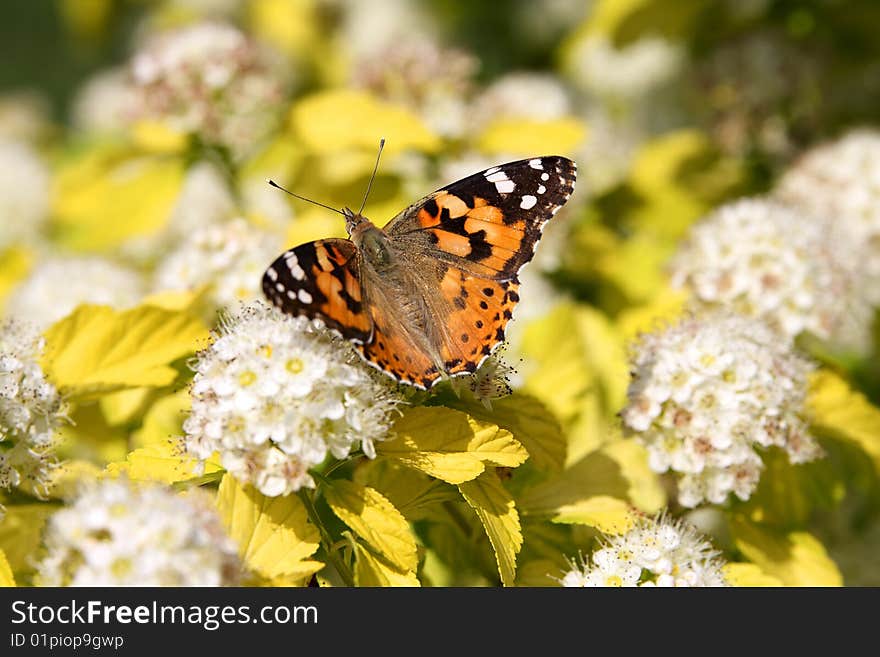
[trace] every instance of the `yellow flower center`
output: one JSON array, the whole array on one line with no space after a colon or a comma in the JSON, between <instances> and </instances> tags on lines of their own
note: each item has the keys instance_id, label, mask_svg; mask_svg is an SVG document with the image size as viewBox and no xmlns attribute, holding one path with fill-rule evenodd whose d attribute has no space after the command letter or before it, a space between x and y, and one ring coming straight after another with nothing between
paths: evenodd
<instances>
[{"instance_id":1,"label":"yellow flower center","mask_svg":"<svg viewBox=\"0 0 880 657\"><path fill-rule=\"evenodd\" d=\"M247 387L253 384L256 380L257 376L254 372L250 371L246 371L241 373L239 377L239 382L242 387Z\"/></svg>"},{"instance_id":2,"label":"yellow flower center","mask_svg":"<svg viewBox=\"0 0 880 657\"><path fill-rule=\"evenodd\" d=\"M622 587L623 582L620 576L616 575L611 575L606 578L605 582L607 587Z\"/></svg>"},{"instance_id":3,"label":"yellow flower center","mask_svg":"<svg viewBox=\"0 0 880 657\"><path fill-rule=\"evenodd\" d=\"M286 366L287 371L293 374L297 374L301 372L304 368L304 364L302 360L298 358L294 358L287 361Z\"/></svg>"},{"instance_id":4,"label":"yellow flower center","mask_svg":"<svg viewBox=\"0 0 880 657\"><path fill-rule=\"evenodd\" d=\"M126 558L120 558L113 562L110 569L115 578L120 579L124 577L130 573L132 569L132 564L130 560Z\"/></svg>"}]
</instances>

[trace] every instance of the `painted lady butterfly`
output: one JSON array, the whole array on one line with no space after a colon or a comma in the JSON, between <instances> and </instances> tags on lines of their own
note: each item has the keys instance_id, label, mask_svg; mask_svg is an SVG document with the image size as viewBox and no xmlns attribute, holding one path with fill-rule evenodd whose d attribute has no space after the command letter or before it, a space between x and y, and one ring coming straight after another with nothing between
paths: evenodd
<instances>
[{"instance_id":1,"label":"painted lady butterfly","mask_svg":"<svg viewBox=\"0 0 880 657\"><path fill-rule=\"evenodd\" d=\"M505 327L518 300L518 272L531 260L545 224L570 198L576 177L576 163L557 155L512 162L485 170L440 189L405 209L380 229L359 213L343 209L350 239L320 239L286 251L266 271L261 282L266 297L284 312L319 320L352 342L368 363L397 380L426 390L441 379L473 372L504 338Z\"/></svg>"}]
</instances>

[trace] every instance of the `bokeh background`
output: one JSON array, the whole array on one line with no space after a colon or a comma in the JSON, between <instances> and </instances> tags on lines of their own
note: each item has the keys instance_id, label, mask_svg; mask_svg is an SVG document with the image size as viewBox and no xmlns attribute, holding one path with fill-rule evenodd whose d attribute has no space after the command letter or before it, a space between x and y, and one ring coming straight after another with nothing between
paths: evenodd
<instances>
[{"instance_id":1,"label":"bokeh background","mask_svg":"<svg viewBox=\"0 0 880 657\"><path fill-rule=\"evenodd\" d=\"M668 505L710 533L730 558L751 560L784 583L880 584L880 479L880 372L875 319L880 263L880 5L872 0L514 0L498 3L445 0L49 0L7 3L0 38L0 313L46 330L85 302L125 310L146 303L188 309L209 327L238 303L258 299L261 272L286 246L346 232L338 216L268 188L267 177L335 208L360 203L380 136L389 140L366 214L380 225L414 200L462 176L510 160L551 153L569 156L580 165L576 193L548 229L528 271L508 346L512 387L541 401L564 431L568 467L622 439L618 412L627 404L628 354L635 336L689 311L720 307L769 321L797 351L854 397L821 398L824 460L800 467L770 456L755 494L690 511L676 504L674 484L639 469L651 481L633 482L629 501L649 513ZM151 409L173 396L186 411L183 373L172 387L145 388L73 405L58 452L91 476L142 447ZM29 581L46 514L32 492L9 492L1 544L20 579ZM593 544L594 534L565 534L556 526L526 536L524 582L540 582L551 565ZM745 520L776 536L809 535L825 560L816 572L753 557L759 540L735 523ZM761 197L784 207L768 210L772 235L759 234L763 214L746 211L741 222L711 224L712 213L740 199ZM742 256L734 274L743 291L729 296L730 281L706 284L713 267ZM857 416L827 418L845 407L858 408ZM492 583L492 579L445 579L449 583Z\"/></svg>"}]
</instances>

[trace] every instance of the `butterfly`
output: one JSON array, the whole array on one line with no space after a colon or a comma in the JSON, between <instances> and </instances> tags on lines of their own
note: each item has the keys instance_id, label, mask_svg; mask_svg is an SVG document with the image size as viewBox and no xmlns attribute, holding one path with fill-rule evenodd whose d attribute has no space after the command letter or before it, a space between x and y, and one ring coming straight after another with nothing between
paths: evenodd
<instances>
[{"instance_id":1,"label":"butterfly","mask_svg":"<svg viewBox=\"0 0 880 657\"><path fill-rule=\"evenodd\" d=\"M518 301L518 273L532 258L546 222L570 199L576 178L576 163L561 156L546 156L506 163L461 179L417 201L379 228L359 212L343 209L349 239L330 238L309 242L284 252L266 270L261 285L267 299L285 313L317 320L352 343L367 363L400 382L426 390L442 379L473 373L505 338L505 328Z\"/></svg>"}]
</instances>

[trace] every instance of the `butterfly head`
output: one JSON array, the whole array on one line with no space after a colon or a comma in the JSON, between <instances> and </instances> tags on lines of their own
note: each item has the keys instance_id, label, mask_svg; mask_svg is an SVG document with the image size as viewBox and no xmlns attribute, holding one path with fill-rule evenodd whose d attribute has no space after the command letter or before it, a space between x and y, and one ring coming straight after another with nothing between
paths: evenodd
<instances>
[{"instance_id":1,"label":"butterfly head","mask_svg":"<svg viewBox=\"0 0 880 657\"><path fill-rule=\"evenodd\" d=\"M358 233L362 231L366 228L373 225L368 219L359 212L355 212L346 206L343 210L343 213L346 224L346 229L350 237L354 237Z\"/></svg>"}]
</instances>

